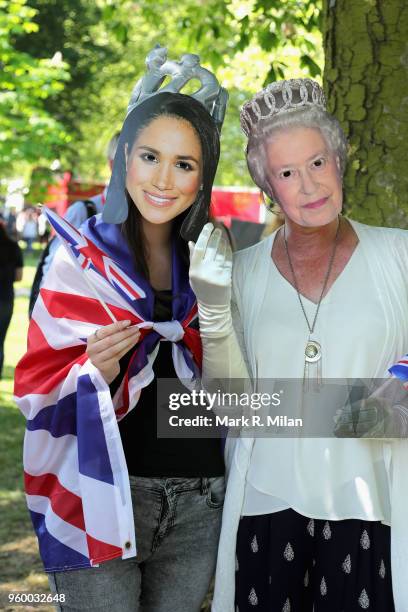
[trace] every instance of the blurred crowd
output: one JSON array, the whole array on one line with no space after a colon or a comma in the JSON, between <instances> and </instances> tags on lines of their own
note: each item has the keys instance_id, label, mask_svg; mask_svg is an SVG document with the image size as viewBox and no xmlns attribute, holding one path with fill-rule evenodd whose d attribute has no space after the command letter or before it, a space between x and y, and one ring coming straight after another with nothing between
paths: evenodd
<instances>
[{"instance_id":1,"label":"blurred crowd","mask_svg":"<svg viewBox=\"0 0 408 612\"><path fill-rule=\"evenodd\" d=\"M48 241L50 230L44 214L40 209L30 206L28 206L17 213L15 208L0 209L0 218L9 237L14 241L23 240L26 244L27 252L31 252L35 241L39 241L44 246Z\"/></svg>"}]
</instances>

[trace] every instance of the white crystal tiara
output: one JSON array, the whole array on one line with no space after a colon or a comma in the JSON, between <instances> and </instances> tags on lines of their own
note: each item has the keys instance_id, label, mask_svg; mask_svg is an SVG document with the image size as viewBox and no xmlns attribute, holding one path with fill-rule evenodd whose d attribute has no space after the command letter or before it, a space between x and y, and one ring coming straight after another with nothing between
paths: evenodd
<instances>
[{"instance_id":1,"label":"white crystal tiara","mask_svg":"<svg viewBox=\"0 0 408 612\"><path fill-rule=\"evenodd\" d=\"M261 120L275 116L285 112L289 112L307 106L316 106L326 111L326 102L324 92L318 83L308 78L277 81L271 84L259 92L249 101L243 105L240 116L241 126L244 133L248 136L253 127Z\"/></svg>"},{"instance_id":2,"label":"white crystal tiara","mask_svg":"<svg viewBox=\"0 0 408 612\"><path fill-rule=\"evenodd\" d=\"M200 65L200 56L193 54L184 54L179 61L167 59L167 48L156 45L149 53L146 58L146 74L138 80L132 92L127 111L127 115L143 101L157 94L164 92L179 93L190 80L198 80L202 86L195 92L188 95L199 101L207 110L220 130L223 122L228 98L228 93L219 83L214 74ZM171 78L163 87L162 85L167 77Z\"/></svg>"}]
</instances>

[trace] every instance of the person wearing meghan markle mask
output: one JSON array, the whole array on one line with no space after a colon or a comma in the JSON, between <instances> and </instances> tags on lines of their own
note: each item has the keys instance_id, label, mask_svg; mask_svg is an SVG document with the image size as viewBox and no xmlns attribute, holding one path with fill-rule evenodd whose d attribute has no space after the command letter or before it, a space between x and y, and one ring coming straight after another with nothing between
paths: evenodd
<instances>
[{"instance_id":1,"label":"person wearing meghan markle mask","mask_svg":"<svg viewBox=\"0 0 408 612\"><path fill-rule=\"evenodd\" d=\"M82 226L83 238L76 236L75 249L92 264L87 281L64 248L58 250L34 308L29 333L29 350L17 366L15 395L28 421L24 459L27 500L57 609L110 611L199 612L214 572L224 493L224 464L219 439L164 439L157 436L157 378L179 378L194 383L200 379L201 349L195 298L190 286L188 241L196 239L208 217L211 193L220 153L219 133L228 96L212 74L198 66L198 56L185 56L198 72L204 71L203 86L192 97L179 93L173 82L159 89L166 75L176 72L183 85L192 75L187 71L183 80L183 63L167 61L165 48L156 48L148 58L149 73L136 85L120 135L104 210ZM111 323L107 312L118 320ZM91 280L98 299L89 287Z\"/></svg>"}]
</instances>

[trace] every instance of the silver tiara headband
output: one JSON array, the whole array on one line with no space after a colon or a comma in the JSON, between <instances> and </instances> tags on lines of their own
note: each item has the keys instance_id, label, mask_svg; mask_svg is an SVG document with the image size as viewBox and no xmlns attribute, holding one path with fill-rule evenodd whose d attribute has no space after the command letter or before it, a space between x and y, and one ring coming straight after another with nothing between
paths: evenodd
<instances>
[{"instance_id":1,"label":"silver tiara headband","mask_svg":"<svg viewBox=\"0 0 408 612\"><path fill-rule=\"evenodd\" d=\"M240 116L242 130L247 137L255 125L261 120L269 118L304 107L309 107L314 106L326 111L326 102L324 92L317 82L307 78L302 79L294 79L278 81L271 84L259 92L249 101L243 105Z\"/></svg>"},{"instance_id":2,"label":"silver tiara headband","mask_svg":"<svg viewBox=\"0 0 408 612\"><path fill-rule=\"evenodd\" d=\"M171 60L167 59L167 48L158 45L149 52L146 58L146 66L147 70L144 76L138 80L132 92L127 111L127 115L143 101L161 92L181 93L186 84L193 79L199 81L201 85L197 91L188 95L201 103L213 118L219 130L223 124L228 97L228 93L219 83L214 74L200 65L200 56L193 54L185 54L181 56L180 61ZM161 87L167 77L171 80Z\"/></svg>"}]
</instances>

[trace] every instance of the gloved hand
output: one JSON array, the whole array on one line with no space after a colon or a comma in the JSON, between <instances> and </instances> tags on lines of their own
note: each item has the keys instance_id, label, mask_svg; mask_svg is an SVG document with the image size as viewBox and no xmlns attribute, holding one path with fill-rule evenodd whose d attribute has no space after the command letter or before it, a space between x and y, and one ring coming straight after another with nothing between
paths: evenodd
<instances>
[{"instance_id":1,"label":"gloved hand","mask_svg":"<svg viewBox=\"0 0 408 612\"><path fill-rule=\"evenodd\" d=\"M335 422L334 435L338 437L365 438L408 438L408 392L399 379L391 378L384 382L381 386L369 395L349 404L337 412L334 418Z\"/></svg>"},{"instance_id":2,"label":"gloved hand","mask_svg":"<svg viewBox=\"0 0 408 612\"><path fill-rule=\"evenodd\" d=\"M189 273L191 286L196 296L197 300L201 334L213 338L225 336L232 330L232 320L230 307L232 275L232 252L228 241L223 237L222 232L219 228L215 229L212 223L207 223L203 228L196 243L189 242L190 256L190 269Z\"/></svg>"}]
</instances>

